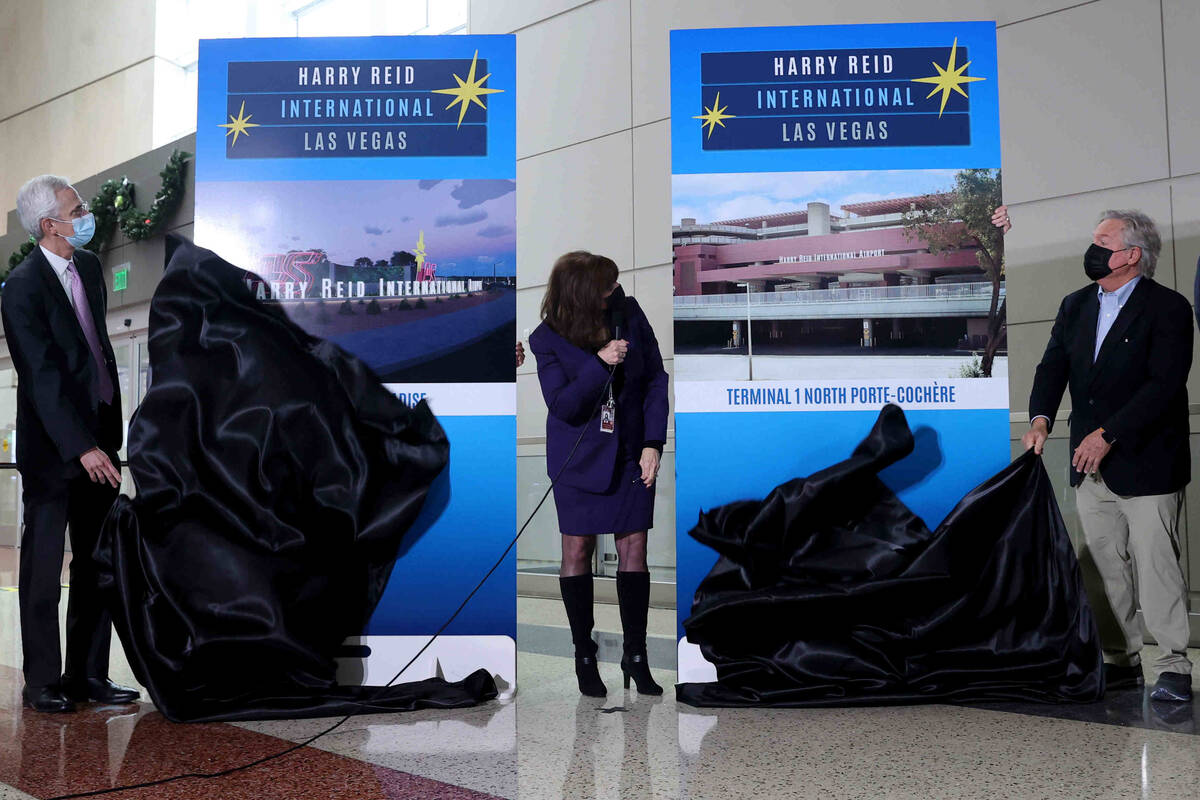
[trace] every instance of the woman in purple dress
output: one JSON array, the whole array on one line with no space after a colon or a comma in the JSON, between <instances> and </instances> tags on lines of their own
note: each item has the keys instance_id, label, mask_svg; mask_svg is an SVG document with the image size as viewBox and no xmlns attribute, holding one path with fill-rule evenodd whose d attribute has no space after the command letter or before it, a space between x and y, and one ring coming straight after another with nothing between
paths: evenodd
<instances>
[{"instance_id":1,"label":"woman in purple dress","mask_svg":"<svg viewBox=\"0 0 1200 800\"><path fill-rule=\"evenodd\" d=\"M646 558L647 530L652 526L656 478L668 422L667 377L653 329L634 298L625 296L617 280L618 268L610 258L576 250L559 257L552 270L541 310L542 322L529 337L530 349L537 359L538 375L547 408L547 458L562 539L560 585L575 648L575 667L581 694L601 697L607 693L599 674L592 632L594 623L591 563L597 534L614 534L619 558L617 586L624 641L621 665L626 688L632 676L641 694L662 694L662 688L653 681L646 658L646 632L650 584Z\"/></svg>"}]
</instances>

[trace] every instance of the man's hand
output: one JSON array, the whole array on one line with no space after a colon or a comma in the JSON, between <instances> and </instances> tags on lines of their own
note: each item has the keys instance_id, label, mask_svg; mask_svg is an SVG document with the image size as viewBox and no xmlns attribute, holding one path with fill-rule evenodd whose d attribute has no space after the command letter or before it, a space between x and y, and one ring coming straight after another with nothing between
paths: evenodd
<instances>
[{"instance_id":1,"label":"man's hand","mask_svg":"<svg viewBox=\"0 0 1200 800\"><path fill-rule=\"evenodd\" d=\"M114 488L120 487L121 476L106 453L97 447L84 453L80 458L80 462L93 482L102 483L106 482Z\"/></svg>"},{"instance_id":2,"label":"man's hand","mask_svg":"<svg viewBox=\"0 0 1200 800\"><path fill-rule=\"evenodd\" d=\"M1075 469L1084 474L1092 474L1096 472L1101 462L1111 449L1111 445L1106 442L1102 436L1104 429L1098 428L1084 438L1074 452L1072 464Z\"/></svg>"},{"instance_id":3,"label":"man's hand","mask_svg":"<svg viewBox=\"0 0 1200 800\"><path fill-rule=\"evenodd\" d=\"M650 447L644 447L642 452L639 463L641 470L641 480L648 489L654 484L659 470L661 457L659 452L656 448Z\"/></svg>"},{"instance_id":4,"label":"man's hand","mask_svg":"<svg viewBox=\"0 0 1200 800\"><path fill-rule=\"evenodd\" d=\"M525 351L521 341L517 341L515 347L515 355L516 367L521 367L525 360Z\"/></svg>"},{"instance_id":5,"label":"man's hand","mask_svg":"<svg viewBox=\"0 0 1200 800\"><path fill-rule=\"evenodd\" d=\"M1036 418L1032 424L1029 431L1022 437L1022 443L1026 451L1033 448L1036 455L1041 455L1043 451L1045 441L1048 437L1048 426L1045 418Z\"/></svg>"}]
</instances>

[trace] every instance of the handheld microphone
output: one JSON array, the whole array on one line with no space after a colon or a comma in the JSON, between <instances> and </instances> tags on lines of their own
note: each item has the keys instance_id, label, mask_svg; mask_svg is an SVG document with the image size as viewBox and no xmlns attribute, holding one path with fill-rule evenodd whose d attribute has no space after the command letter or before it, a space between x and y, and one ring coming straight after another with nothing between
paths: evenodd
<instances>
[{"instance_id":1,"label":"handheld microphone","mask_svg":"<svg viewBox=\"0 0 1200 800\"><path fill-rule=\"evenodd\" d=\"M614 339L619 340L621 339L622 330L625 324L625 295L622 287L618 285L609 297L608 300L614 332Z\"/></svg>"}]
</instances>

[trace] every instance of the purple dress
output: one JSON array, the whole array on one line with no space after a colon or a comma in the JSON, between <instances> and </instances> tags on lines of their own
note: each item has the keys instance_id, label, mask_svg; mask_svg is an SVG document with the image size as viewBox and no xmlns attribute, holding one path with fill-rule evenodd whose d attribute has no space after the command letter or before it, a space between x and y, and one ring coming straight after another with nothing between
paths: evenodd
<instances>
[{"instance_id":1,"label":"purple dress","mask_svg":"<svg viewBox=\"0 0 1200 800\"><path fill-rule=\"evenodd\" d=\"M572 344L543 322L530 336L530 349L537 360L539 382L547 407L547 466L550 479L557 477L554 492L561 534L574 535L618 534L647 530L652 527L655 487L646 488L640 480L639 457L644 446L660 446L665 441L668 407L666 374L656 338L645 315L632 297L626 299L627 330L622 332L630 347L613 386L616 408L616 431L606 434L600 427L600 406L610 372L594 353Z\"/></svg>"}]
</instances>

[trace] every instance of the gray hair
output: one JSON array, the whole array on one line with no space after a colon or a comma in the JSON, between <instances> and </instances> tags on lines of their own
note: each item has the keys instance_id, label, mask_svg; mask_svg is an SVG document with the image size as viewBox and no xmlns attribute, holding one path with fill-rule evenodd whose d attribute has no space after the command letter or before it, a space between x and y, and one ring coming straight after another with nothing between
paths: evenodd
<instances>
[{"instance_id":1,"label":"gray hair","mask_svg":"<svg viewBox=\"0 0 1200 800\"><path fill-rule=\"evenodd\" d=\"M20 188L17 195L17 209L22 226L37 240L43 239L43 234L40 224L43 219L57 217L59 204L55 193L65 188L72 188L70 183L61 176L46 174L31 179Z\"/></svg>"},{"instance_id":2,"label":"gray hair","mask_svg":"<svg viewBox=\"0 0 1200 800\"><path fill-rule=\"evenodd\" d=\"M1149 278L1153 277L1161 249L1161 239L1154 222L1148 215L1136 210L1107 210L1101 216L1100 221L1111 219L1119 220L1123 224L1122 242L1127 247L1137 246L1141 251L1140 271L1143 276Z\"/></svg>"}]
</instances>

